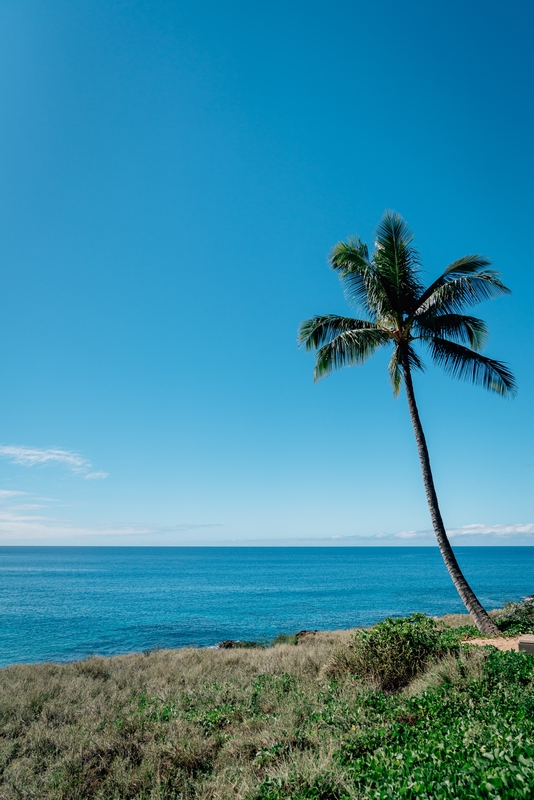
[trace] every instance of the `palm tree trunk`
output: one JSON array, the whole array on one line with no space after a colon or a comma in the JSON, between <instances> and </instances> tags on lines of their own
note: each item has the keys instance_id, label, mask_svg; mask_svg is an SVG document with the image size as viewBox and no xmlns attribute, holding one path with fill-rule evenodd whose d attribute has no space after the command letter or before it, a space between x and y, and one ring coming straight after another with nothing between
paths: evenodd
<instances>
[{"instance_id":1,"label":"palm tree trunk","mask_svg":"<svg viewBox=\"0 0 534 800\"><path fill-rule=\"evenodd\" d=\"M443 559L453 582L463 602L479 630L487 634L499 634L499 629L485 610L468 584L460 568L446 533L441 514L435 489L428 450L415 399L411 374L409 365L404 358L403 363L403 370L409 410L418 449L426 495L435 534Z\"/></svg>"}]
</instances>

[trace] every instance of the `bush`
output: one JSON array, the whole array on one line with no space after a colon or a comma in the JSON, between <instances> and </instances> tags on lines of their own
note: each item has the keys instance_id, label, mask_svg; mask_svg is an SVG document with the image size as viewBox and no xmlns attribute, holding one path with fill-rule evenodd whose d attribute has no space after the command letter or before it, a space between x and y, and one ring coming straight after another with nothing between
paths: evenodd
<instances>
[{"instance_id":1,"label":"bush","mask_svg":"<svg viewBox=\"0 0 534 800\"><path fill-rule=\"evenodd\" d=\"M534 600L529 599L519 603L513 602L507 603L502 610L495 612L493 616L500 630L510 635L530 634L534 634Z\"/></svg>"},{"instance_id":2,"label":"bush","mask_svg":"<svg viewBox=\"0 0 534 800\"><path fill-rule=\"evenodd\" d=\"M271 646L281 645L279 644L298 645L298 638L296 634L292 634L280 633L271 641Z\"/></svg>"},{"instance_id":3,"label":"bush","mask_svg":"<svg viewBox=\"0 0 534 800\"><path fill-rule=\"evenodd\" d=\"M459 650L459 644L465 633L460 629L452 629L440 630L433 619L423 614L415 614L406 618L388 618L368 630L359 631L355 634L351 650L338 654L330 672L335 675L348 672L356 675L385 691L397 691L423 672L429 663L442 657L447 653Z\"/></svg>"},{"instance_id":4,"label":"bush","mask_svg":"<svg viewBox=\"0 0 534 800\"><path fill-rule=\"evenodd\" d=\"M504 651L493 650L488 656L486 662L485 671L488 682L493 685L497 685L510 684L518 686L526 686L531 685L534 679L534 657L526 652Z\"/></svg>"}]
</instances>

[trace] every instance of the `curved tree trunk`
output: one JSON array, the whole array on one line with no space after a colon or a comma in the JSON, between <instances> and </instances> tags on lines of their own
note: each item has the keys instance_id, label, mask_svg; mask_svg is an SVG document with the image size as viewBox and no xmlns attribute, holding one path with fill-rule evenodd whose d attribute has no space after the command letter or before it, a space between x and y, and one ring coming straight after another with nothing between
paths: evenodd
<instances>
[{"instance_id":1,"label":"curved tree trunk","mask_svg":"<svg viewBox=\"0 0 534 800\"><path fill-rule=\"evenodd\" d=\"M480 603L464 577L451 546L444 526L439 507L432 474L428 450L415 399L410 369L408 364L404 361L403 370L409 409L418 449L426 495L434 530L443 559L455 586L462 600L479 630L487 634L498 634L499 630L496 625Z\"/></svg>"}]
</instances>

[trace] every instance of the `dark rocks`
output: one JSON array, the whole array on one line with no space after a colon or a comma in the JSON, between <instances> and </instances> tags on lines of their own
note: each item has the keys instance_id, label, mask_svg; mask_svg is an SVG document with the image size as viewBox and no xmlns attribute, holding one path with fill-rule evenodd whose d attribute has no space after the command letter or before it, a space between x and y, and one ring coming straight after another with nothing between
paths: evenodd
<instances>
[{"instance_id":1,"label":"dark rocks","mask_svg":"<svg viewBox=\"0 0 534 800\"><path fill-rule=\"evenodd\" d=\"M236 648L245 649L256 648L263 647L258 642L252 641L226 640L224 640L217 645L219 649L232 649Z\"/></svg>"},{"instance_id":2,"label":"dark rocks","mask_svg":"<svg viewBox=\"0 0 534 800\"><path fill-rule=\"evenodd\" d=\"M307 630L305 629L300 631L295 634L297 641L301 638L302 638L309 635L314 635L318 632L317 629L313 630Z\"/></svg>"}]
</instances>

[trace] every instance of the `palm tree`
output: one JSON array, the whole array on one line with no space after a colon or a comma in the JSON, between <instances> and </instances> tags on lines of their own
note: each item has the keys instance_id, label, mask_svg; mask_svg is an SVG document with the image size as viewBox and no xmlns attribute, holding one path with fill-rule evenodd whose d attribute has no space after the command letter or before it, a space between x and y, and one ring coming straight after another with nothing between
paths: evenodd
<instances>
[{"instance_id":1,"label":"palm tree","mask_svg":"<svg viewBox=\"0 0 534 800\"><path fill-rule=\"evenodd\" d=\"M454 377L467 380L501 396L514 395L516 388L513 374L503 363L481 355L480 351L487 336L487 325L480 319L460 313L467 307L488 299L509 293L485 257L478 255L465 256L451 264L439 278L425 288L421 281L420 258L412 245L413 235L400 215L387 211L377 229L374 254L370 257L367 245L356 237L337 244L330 255L330 264L340 277L348 302L362 311L368 319L358 319L334 315L316 316L302 323L298 335L299 344L309 350L316 350L315 382L341 367L361 365L382 346L391 345L393 350L388 368L395 397L404 383L421 465L428 506L440 551L457 591L480 631L491 634L498 633L498 628L479 602L463 575L449 541L440 512L427 446L414 394L412 372L424 370L424 365L415 349L417 343L425 345L432 361Z\"/></svg>"}]
</instances>

